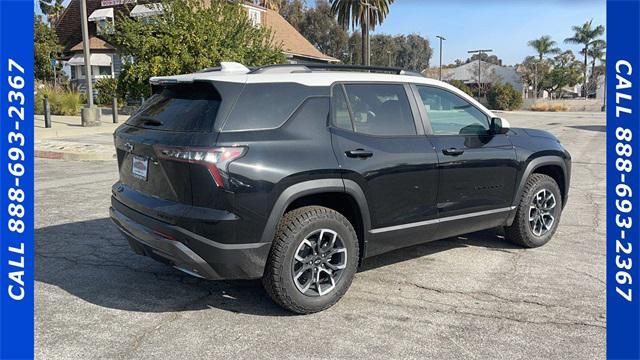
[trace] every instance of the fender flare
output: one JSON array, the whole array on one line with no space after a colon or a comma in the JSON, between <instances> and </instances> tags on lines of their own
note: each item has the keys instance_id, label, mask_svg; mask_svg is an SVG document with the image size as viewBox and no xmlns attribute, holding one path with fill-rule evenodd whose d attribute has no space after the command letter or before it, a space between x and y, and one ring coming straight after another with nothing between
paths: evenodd
<instances>
[{"instance_id":1,"label":"fender flare","mask_svg":"<svg viewBox=\"0 0 640 360\"><path fill-rule=\"evenodd\" d=\"M559 166L562 170L565 182L564 187L565 191L562 195L563 199L567 198L570 180L566 164L562 157L555 155L548 155L535 158L528 163L518 184L512 204L514 208L509 215L507 222L508 227L513 223L520 200L524 191L524 187L530 175L538 168L549 165ZM563 206L566 204L563 201Z\"/></svg>"},{"instance_id":2,"label":"fender flare","mask_svg":"<svg viewBox=\"0 0 640 360\"><path fill-rule=\"evenodd\" d=\"M275 235L277 225L289 205L296 200L304 196L315 194L330 192L339 192L348 194L354 198L359 209L363 227L363 244L364 248L361 258L363 258L366 250L367 238L367 234L371 227L370 213L366 198L363 191L355 181L338 178L328 178L305 181L295 184L288 187L280 194L274 204L266 223L260 242L272 242Z\"/></svg>"}]
</instances>

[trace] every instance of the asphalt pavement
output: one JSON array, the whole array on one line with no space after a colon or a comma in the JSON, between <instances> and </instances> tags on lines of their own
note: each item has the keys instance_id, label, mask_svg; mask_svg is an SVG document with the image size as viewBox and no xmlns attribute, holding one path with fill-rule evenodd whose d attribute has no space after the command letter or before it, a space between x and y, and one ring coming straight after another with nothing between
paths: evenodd
<instances>
[{"instance_id":1,"label":"asphalt pavement","mask_svg":"<svg viewBox=\"0 0 640 360\"><path fill-rule=\"evenodd\" d=\"M40 359L170 359L352 358L373 359L393 358L482 359L589 359L605 357L605 121L602 113L517 113L502 113L513 125L546 129L557 135L573 155L573 175L568 203L554 239L542 248L524 250L504 241L498 231L485 231L395 251L367 260L344 298L329 310L304 317L289 314L272 303L258 281L206 281L195 278L133 253L108 218L110 188L117 178L116 160L94 161L36 160L36 357Z\"/></svg>"}]
</instances>

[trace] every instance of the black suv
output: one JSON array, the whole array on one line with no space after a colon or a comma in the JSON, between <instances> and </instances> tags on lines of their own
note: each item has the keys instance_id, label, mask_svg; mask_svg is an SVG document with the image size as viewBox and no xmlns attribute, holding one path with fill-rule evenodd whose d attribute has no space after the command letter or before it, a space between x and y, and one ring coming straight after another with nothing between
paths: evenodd
<instances>
[{"instance_id":1,"label":"black suv","mask_svg":"<svg viewBox=\"0 0 640 360\"><path fill-rule=\"evenodd\" d=\"M346 66L283 65L249 69L237 63L223 63L221 67L193 74L151 78L154 94L115 134L120 180L112 187L111 217L136 253L145 255L193 275L208 279L262 279L267 292L279 305L298 313L310 313L329 308L345 294L362 259L391 250L489 228L504 227L507 239L526 247L539 247L550 240L557 228L569 188L571 162L569 153L552 134L538 130L513 128L463 92L447 84L395 69L356 69Z\"/></svg>"}]
</instances>

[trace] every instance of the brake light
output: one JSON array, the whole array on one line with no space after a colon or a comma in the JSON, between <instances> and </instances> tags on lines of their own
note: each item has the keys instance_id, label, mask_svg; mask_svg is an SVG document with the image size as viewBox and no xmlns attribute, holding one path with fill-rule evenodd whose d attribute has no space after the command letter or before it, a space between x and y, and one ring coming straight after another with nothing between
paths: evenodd
<instances>
[{"instance_id":1,"label":"brake light","mask_svg":"<svg viewBox=\"0 0 640 360\"><path fill-rule=\"evenodd\" d=\"M169 160L186 162L205 166L208 170L218 187L224 187L225 184L224 179L227 175L228 164L244 155L247 149L246 147L222 147L205 149L201 148L178 148L162 147L157 149L160 158Z\"/></svg>"}]
</instances>

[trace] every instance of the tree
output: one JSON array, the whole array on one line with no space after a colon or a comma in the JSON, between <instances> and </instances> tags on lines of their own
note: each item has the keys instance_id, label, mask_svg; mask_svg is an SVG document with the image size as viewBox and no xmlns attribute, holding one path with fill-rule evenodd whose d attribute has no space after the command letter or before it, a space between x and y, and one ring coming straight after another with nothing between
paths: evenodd
<instances>
[{"instance_id":1,"label":"tree","mask_svg":"<svg viewBox=\"0 0 640 360\"><path fill-rule=\"evenodd\" d=\"M306 1L302 0L263 0L262 5L266 7L279 12L297 31L302 32L303 28L302 24L304 20L305 14L308 9L306 6Z\"/></svg>"},{"instance_id":2,"label":"tree","mask_svg":"<svg viewBox=\"0 0 640 360\"><path fill-rule=\"evenodd\" d=\"M591 46L588 51L588 56L591 57L591 74L590 78L591 84L589 87L590 90L597 91L598 76L600 75L600 71L596 71L596 61L598 61L602 64L604 62L606 53L606 40L597 39L592 42Z\"/></svg>"},{"instance_id":3,"label":"tree","mask_svg":"<svg viewBox=\"0 0 640 360\"><path fill-rule=\"evenodd\" d=\"M535 49L538 54L540 62L544 57L549 54L558 54L561 50L556 46L556 42L552 40L549 35L545 35L540 37L540 38L529 41L528 44L531 47Z\"/></svg>"},{"instance_id":4,"label":"tree","mask_svg":"<svg viewBox=\"0 0 640 360\"><path fill-rule=\"evenodd\" d=\"M349 36L346 30L337 23L331 12L331 6L327 0L317 0L315 8L310 8L305 11L304 10L300 33L323 53L336 58L342 58L344 54L348 49Z\"/></svg>"},{"instance_id":5,"label":"tree","mask_svg":"<svg viewBox=\"0 0 640 360\"><path fill-rule=\"evenodd\" d=\"M489 105L491 109L498 110L514 110L519 108L522 104L522 94L518 91L510 84L502 84L498 83L493 86L487 95L487 100Z\"/></svg>"},{"instance_id":6,"label":"tree","mask_svg":"<svg viewBox=\"0 0 640 360\"><path fill-rule=\"evenodd\" d=\"M558 95L562 95L562 89L567 86L574 86L580 82L581 78L582 64L576 60L575 56L572 51L568 50L555 56L551 64L551 68L545 73L540 82L540 88L547 91L550 94L558 93Z\"/></svg>"},{"instance_id":7,"label":"tree","mask_svg":"<svg viewBox=\"0 0 640 360\"><path fill-rule=\"evenodd\" d=\"M605 30L604 26L600 25L593 27L592 19L579 26L573 26L574 36L563 40L567 43L584 45L582 52L584 56L583 92L583 94L587 99L587 73L588 65L587 67L589 49L593 42L603 35Z\"/></svg>"},{"instance_id":8,"label":"tree","mask_svg":"<svg viewBox=\"0 0 640 360\"><path fill-rule=\"evenodd\" d=\"M371 37L371 64L382 66L398 66L397 63L400 59L400 55L399 52L401 43L397 42L393 36L385 34L377 34Z\"/></svg>"},{"instance_id":9,"label":"tree","mask_svg":"<svg viewBox=\"0 0 640 360\"><path fill-rule=\"evenodd\" d=\"M64 11L63 0L39 0L39 5L41 10L47 17L50 23L55 23L59 16L63 9Z\"/></svg>"},{"instance_id":10,"label":"tree","mask_svg":"<svg viewBox=\"0 0 640 360\"><path fill-rule=\"evenodd\" d=\"M368 43L368 36L369 30L374 30L376 26L382 23L389 12L390 5L394 0L332 0L332 13L337 16L338 23L346 29L350 27L355 29L360 24L362 32L362 44L363 64L368 65L368 60L366 54L369 54ZM363 5L367 2L370 6Z\"/></svg>"},{"instance_id":11,"label":"tree","mask_svg":"<svg viewBox=\"0 0 640 360\"><path fill-rule=\"evenodd\" d=\"M521 64L523 69L522 77L524 81L528 84L533 87L533 92L537 97L539 93L543 90L543 79L550 71L552 67L552 63L551 60L543 58L542 60L535 56L527 56Z\"/></svg>"},{"instance_id":12,"label":"tree","mask_svg":"<svg viewBox=\"0 0 640 360\"><path fill-rule=\"evenodd\" d=\"M63 45L59 44L57 34L48 24L44 23L41 16L34 16L34 75L35 79L43 81L49 81L53 82L54 74L54 70L51 65L51 59L55 59L59 57L63 49ZM56 66L56 71L60 72L60 67Z\"/></svg>"},{"instance_id":13,"label":"tree","mask_svg":"<svg viewBox=\"0 0 640 360\"><path fill-rule=\"evenodd\" d=\"M148 95L150 91L148 79L153 76L170 75L193 72L218 65L223 61L237 61L249 66L284 62L285 58L278 44L274 44L269 28L253 26L241 5L223 0L214 0L207 4L201 0L167 0L163 3L165 10L165 15L139 20L120 14L116 23L116 31L107 39L118 48L123 56L134 60L125 62L119 80L120 88L134 98Z\"/></svg>"},{"instance_id":14,"label":"tree","mask_svg":"<svg viewBox=\"0 0 640 360\"><path fill-rule=\"evenodd\" d=\"M433 52L427 39L417 34L410 34L408 35L399 35L394 38L398 49L395 66L419 72L429 67L429 63Z\"/></svg>"},{"instance_id":15,"label":"tree","mask_svg":"<svg viewBox=\"0 0 640 360\"><path fill-rule=\"evenodd\" d=\"M483 53L477 53L473 54L469 59L468 57L464 63L460 61L460 65L465 64L472 62L477 61L479 56L481 61L491 64L502 66L502 59L499 58L495 55L490 55L486 53L482 52ZM457 62L460 60L456 60Z\"/></svg>"}]
</instances>

